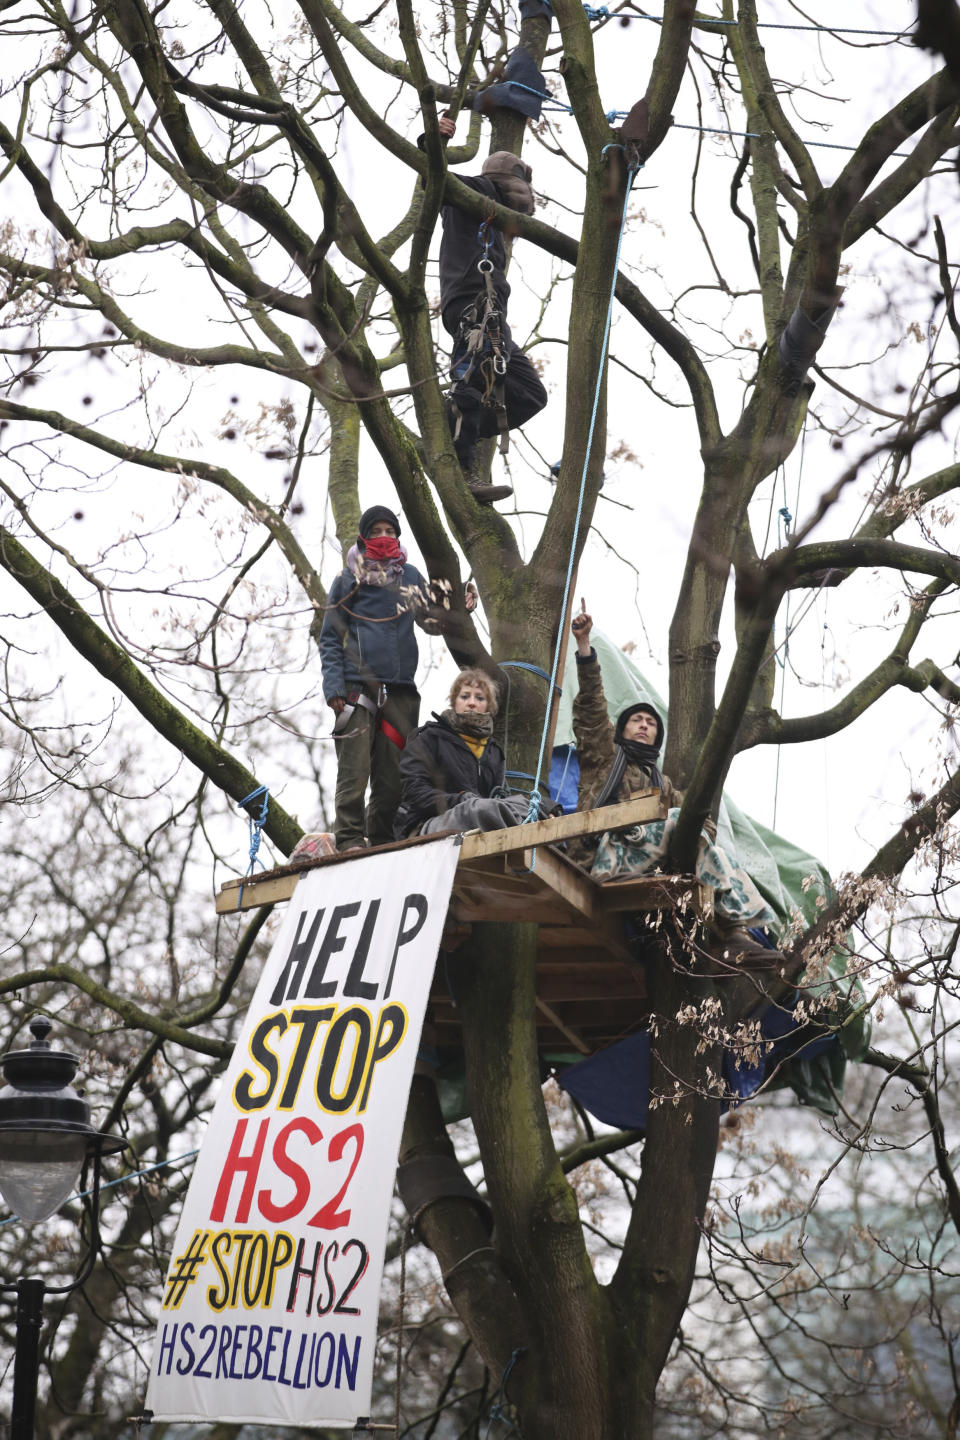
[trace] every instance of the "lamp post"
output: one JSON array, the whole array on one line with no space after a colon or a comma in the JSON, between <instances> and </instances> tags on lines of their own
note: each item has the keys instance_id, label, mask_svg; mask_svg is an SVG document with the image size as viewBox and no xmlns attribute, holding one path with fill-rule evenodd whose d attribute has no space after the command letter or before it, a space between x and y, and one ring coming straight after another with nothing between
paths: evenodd
<instances>
[{"instance_id":1,"label":"lamp post","mask_svg":"<svg viewBox=\"0 0 960 1440\"><path fill-rule=\"evenodd\" d=\"M125 1149L125 1140L100 1132L90 1122L90 1107L71 1085L77 1070L78 1058L65 1051L51 1049L48 1039L52 1023L40 1016L29 1024L33 1039L28 1049L8 1051L0 1060L5 1084L0 1091L0 1192L9 1207L27 1225L52 1217L75 1188L85 1158L92 1157L94 1174L90 1211L90 1248L77 1279L64 1286L48 1286L41 1277L26 1276L0 1286L2 1292L17 1292L16 1343L10 1440L33 1440L43 1302L45 1294L67 1294L83 1285L92 1271L99 1248L99 1197L101 1157Z\"/></svg>"}]
</instances>

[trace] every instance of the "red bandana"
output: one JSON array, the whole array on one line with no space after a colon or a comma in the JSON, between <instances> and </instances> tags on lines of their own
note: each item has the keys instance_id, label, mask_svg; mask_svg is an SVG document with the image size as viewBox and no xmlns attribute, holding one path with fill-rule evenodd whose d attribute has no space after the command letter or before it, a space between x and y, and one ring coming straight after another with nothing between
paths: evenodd
<instances>
[{"instance_id":1,"label":"red bandana","mask_svg":"<svg viewBox=\"0 0 960 1440\"><path fill-rule=\"evenodd\" d=\"M396 537L388 536L379 536L368 539L365 543L365 557L373 561L380 562L400 558L400 545Z\"/></svg>"}]
</instances>

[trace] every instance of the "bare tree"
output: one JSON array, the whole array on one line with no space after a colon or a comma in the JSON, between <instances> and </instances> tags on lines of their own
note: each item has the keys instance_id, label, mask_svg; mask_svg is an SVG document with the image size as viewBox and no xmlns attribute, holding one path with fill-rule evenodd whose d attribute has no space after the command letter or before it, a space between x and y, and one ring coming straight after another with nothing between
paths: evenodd
<instances>
[{"instance_id":1,"label":"bare tree","mask_svg":"<svg viewBox=\"0 0 960 1440\"><path fill-rule=\"evenodd\" d=\"M522 18L452 0L416 15L408 0L356 21L329 0L303 0L283 15L221 1L178 9L127 0L88 10L15 3L2 10L8 70L0 137L9 205L0 248L6 370L0 414L4 504L0 561L10 582L4 717L23 739L5 798L28 807L80 785L102 807L121 785L95 768L113 713L158 741L137 838L113 830L103 857L140 886L154 884L158 836L184 825L181 866L221 853L223 814L259 784L262 759L292 730L288 790L323 771L313 743L319 707L308 631L325 606L319 544L303 537L298 514L328 506L339 543L355 534L361 476L374 446L430 572L459 596L463 554L481 590L486 634L454 602L446 632L452 649L489 666L515 658L549 671L569 606L567 560L577 565L597 510L607 449L606 296L618 309L614 356L652 394L684 408L703 465L669 637L670 709L666 769L686 792L672 858L687 870L734 756L751 747L816 743L907 689L947 714L960 697L940 619L953 606L960 565L941 529L960 469L940 442L958 402L954 276L946 226L924 213L953 203L946 159L957 145L960 87L948 68L874 100L868 125L828 182L801 123L805 81L770 73L754 0L725 1L720 17L700 17L690 0L667 0L645 91L617 131L599 94L595 32L617 22L568 0L526 5ZM652 1434L657 1386L682 1327L699 1253L720 1131L722 1026L677 1021L713 996L662 946L647 961L656 1040L652 1107L615 1269L602 1283L541 1092L534 1013L535 928L489 923L458 953L469 1102L497 1239L466 1200L438 1199L419 1224L495 1394L509 1371L509 1396L528 1439ZM565 196L540 219L493 207L492 218L552 270L534 333L558 332L572 362L550 412L564 443L556 486L533 530L474 502L453 451L432 324L432 239L443 203L483 220L483 201L446 169L477 153L481 121L474 111L466 146L443 153L436 106L460 107L514 47L525 49L569 111L565 141L507 108L489 110L494 150L539 142ZM23 958L0 989L49 1007L66 991L77 996L74 1022L96 1038L115 1029L146 1152L166 1155L172 1135L193 1123L214 1067L226 1056L251 932L182 975L178 881L163 881L168 947L142 974L102 952L92 969L70 954ZM746 132L724 142L731 211L742 231L743 253L720 269L694 200L698 277L657 306L617 254L638 167L669 153L672 114L686 75ZM774 626L789 596L862 583L876 570L901 584L905 616L885 658L818 714L785 716L774 705ZM906 381L893 361L854 378L821 372L848 407L846 422L811 406L810 373L826 334L843 336L842 283L850 256L868 243L914 302L897 326L923 341ZM795 973L833 948L889 894L918 853L942 841L960 802L955 758L865 867L794 944ZM806 423L857 441L857 456L826 475L811 514L768 554L751 531L750 501L796 447ZM510 689L511 761L528 773L537 766L549 687L526 672ZM405 1153L451 1153L434 1088L415 1083ZM50 1402L73 1412L93 1393L78 1330ZM43 884L63 888L70 929L100 951L97 905L63 884L49 863ZM264 832L287 855L303 826L273 795ZM181 1067L174 1110L136 1050ZM721 689L716 668L722 624L734 612L737 644ZM63 681L38 676L37 657L59 635ZM914 1056L905 1076L926 1105L932 1072ZM729 983L716 997L732 1025L746 997ZM842 502L866 481L867 501L851 529ZM386 175L407 207L384 228ZM268 464L226 463L245 444ZM853 968L882 962L868 946Z\"/></svg>"}]
</instances>

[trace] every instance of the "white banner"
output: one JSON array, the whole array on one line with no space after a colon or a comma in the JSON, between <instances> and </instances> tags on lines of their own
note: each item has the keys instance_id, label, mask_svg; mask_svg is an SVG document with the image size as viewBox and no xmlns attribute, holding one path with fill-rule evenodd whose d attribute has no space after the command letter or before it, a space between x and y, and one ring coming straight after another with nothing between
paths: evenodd
<instances>
[{"instance_id":1,"label":"white banner","mask_svg":"<svg viewBox=\"0 0 960 1440\"><path fill-rule=\"evenodd\" d=\"M400 1136L428 994L459 853L454 837L323 868L300 879L264 969L203 1142L181 1216L164 1293L146 1402L155 1419L274 1423L313 1427L349 1427L369 1413L382 1265Z\"/></svg>"}]
</instances>

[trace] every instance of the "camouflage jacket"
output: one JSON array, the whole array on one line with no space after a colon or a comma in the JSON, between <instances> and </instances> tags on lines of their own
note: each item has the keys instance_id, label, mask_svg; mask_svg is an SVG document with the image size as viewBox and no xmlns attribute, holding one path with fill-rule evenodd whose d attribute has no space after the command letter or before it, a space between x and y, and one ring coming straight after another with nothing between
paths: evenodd
<instances>
[{"instance_id":1,"label":"camouflage jacket","mask_svg":"<svg viewBox=\"0 0 960 1440\"><path fill-rule=\"evenodd\" d=\"M580 811L592 809L612 766L615 757L614 726L610 719L596 652L592 651L589 659L577 659L578 693L573 703L573 726L580 768L578 807ZM618 795L610 799L610 804L629 800L634 793L651 788L646 772L628 761ZM662 800L667 808L681 805L683 796L667 777L663 776Z\"/></svg>"},{"instance_id":2,"label":"camouflage jacket","mask_svg":"<svg viewBox=\"0 0 960 1440\"><path fill-rule=\"evenodd\" d=\"M614 738L615 728L610 719L596 652L592 650L589 659L577 658L578 692L573 704L573 725L580 767L578 810L583 811L593 808L613 763L615 751ZM607 803L612 804L628 801L636 792L650 788L648 776L640 767L628 761L618 794ZM600 836L571 840L568 850L569 858L585 867L590 867ZM668 776L662 775L661 802L666 810L681 806L684 793L676 788ZM711 818L704 823L703 834L712 842L716 842L717 822Z\"/></svg>"}]
</instances>

